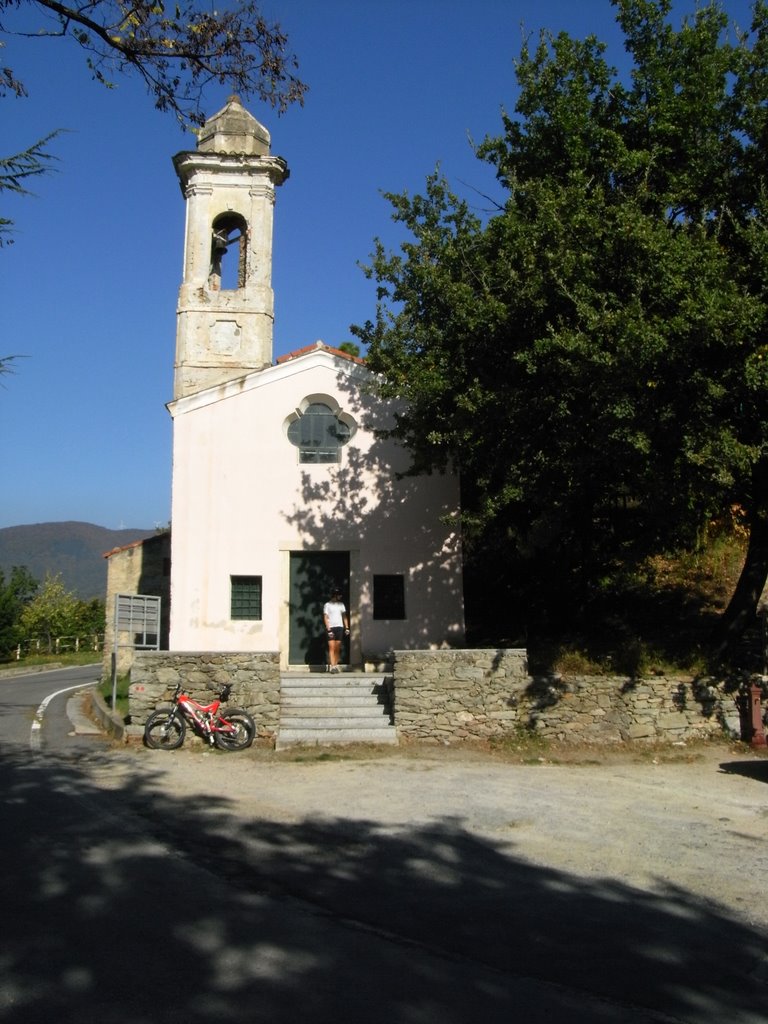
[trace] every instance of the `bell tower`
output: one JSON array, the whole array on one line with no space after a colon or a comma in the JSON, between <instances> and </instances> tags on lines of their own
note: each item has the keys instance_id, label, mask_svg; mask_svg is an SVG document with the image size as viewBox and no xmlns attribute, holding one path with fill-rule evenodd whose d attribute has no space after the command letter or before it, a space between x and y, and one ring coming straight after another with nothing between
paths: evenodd
<instances>
[{"instance_id":1,"label":"bell tower","mask_svg":"<svg viewBox=\"0 0 768 1024\"><path fill-rule=\"evenodd\" d=\"M173 162L186 203L186 222L183 278L178 297L174 400L233 379L272 363L274 300L271 284L273 213L276 187L287 179L289 172L284 159L270 155L270 134L234 97L200 129L196 151L177 153Z\"/></svg>"}]
</instances>

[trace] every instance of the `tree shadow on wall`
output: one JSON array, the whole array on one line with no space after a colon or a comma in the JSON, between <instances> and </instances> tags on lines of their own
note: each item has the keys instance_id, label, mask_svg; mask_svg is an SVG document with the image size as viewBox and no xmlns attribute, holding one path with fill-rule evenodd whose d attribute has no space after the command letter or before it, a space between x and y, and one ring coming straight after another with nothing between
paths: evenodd
<instances>
[{"instance_id":1,"label":"tree shadow on wall","mask_svg":"<svg viewBox=\"0 0 768 1024\"><path fill-rule=\"evenodd\" d=\"M546 1024L555 1012L571 1024L622 1024L659 1019L719 1024L762 1020L766 986L760 981L767 936L714 903L660 881L651 893L608 878L583 878L527 862L516 855L513 844L472 835L459 818L446 817L415 826L351 820L331 804L321 816L286 822L281 811L258 819L241 817L233 800L170 793L151 773L110 755L94 769L110 775L110 791L99 789L72 764L46 760L31 768L27 754L5 756L0 764L0 790L3 799L2 892L5 926L0 972L0 1018L6 1024L54 1020L62 1024L160 1022L193 1024L316 1021L424 1024L431 1021ZM260 768L253 765L253 784L260 783Z\"/></svg>"},{"instance_id":2,"label":"tree shadow on wall","mask_svg":"<svg viewBox=\"0 0 768 1024\"><path fill-rule=\"evenodd\" d=\"M376 541L364 549L375 547L380 565L365 557L360 567L360 613L369 620L372 614L372 574L403 573L407 591L420 595L416 604L407 600L407 624L403 622L404 646L421 647L450 638L461 642L463 636L462 623L438 621L431 599L441 593L461 594L460 543L457 509L450 479L437 474L429 476L407 476L411 458L405 449L383 435L393 424L394 403L383 404L358 381L341 373L336 376L344 410L356 420L358 441L364 434L371 444L363 449L352 440L344 447L340 464L323 465L323 476L308 468L302 472L300 499L294 508L284 513L286 521L300 534L308 550L360 550L361 540ZM422 510L416 519L407 512L412 506ZM439 551L435 542L436 534L441 537Z\"/></svg>"}]
</instances>

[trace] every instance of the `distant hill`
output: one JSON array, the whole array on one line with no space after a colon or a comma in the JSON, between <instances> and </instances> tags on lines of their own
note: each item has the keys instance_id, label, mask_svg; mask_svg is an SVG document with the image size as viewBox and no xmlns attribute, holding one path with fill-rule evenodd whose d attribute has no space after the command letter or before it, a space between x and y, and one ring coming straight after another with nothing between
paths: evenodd
<instances>
[{"instance_id":1,"label":"distant hill","mask_svg":"<svg viewBox=\"0 0 768 1024\"><path fill-rule=\"evenodd\" d=\"M13 565L26 566L33 577L42 583L46 573L61 574L65 586L84 601L96 597L104 599L106 592L107 562L103 555L111 550L154 535L156 530L127 529L113 530L83 522L56 522L0 528L0 568L7 577Z\"/></svg>"}]
</instances>

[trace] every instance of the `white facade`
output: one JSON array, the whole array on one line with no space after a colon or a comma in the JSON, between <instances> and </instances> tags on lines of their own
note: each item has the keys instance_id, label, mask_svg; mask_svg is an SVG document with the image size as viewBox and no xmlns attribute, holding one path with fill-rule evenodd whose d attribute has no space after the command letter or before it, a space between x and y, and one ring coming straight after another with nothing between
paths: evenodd
<instances>
[{"instance_id":1,"label":"white facade","mask_svg":"<svg viewBox=\"0 0 768 1024\"><path fill-rule=\"evenodd\" d=\"M265 174L279 183L288 175L284 162L268 156L268 134L234 99L208 124L216 128L204 133L205 159L218 160L213 144L227 150L227 174L206 181L204 200L188 187L183 167L195 165L196 155L183 154L175 160L188 205L185 280L180 291L175 400L169 406L173 419L173 467L170 650L180 651L280 651L281 666L318 663L322 638L321 608L331 582L343 587L353 627L346 659L353 667L383 659L390 650L461 644L464 636L458 482L453 475L397 478L408 466L408 453L391 440L382 440L375 431L390 425L388 408L367 393L368 372L361 361L320 343L271 364L271 290L263 268L271 266L271 207L275 191L262 189ZM207 270L223 210L228 230L227 206L246 228L238 245L247 267L228 289ZM323 408L335 447L320 460L301 438L301 416ZM228 319L235 308L238 334L229 331L230 346L216 324ZM231 197L256 195L254 208ZM232 162L239 146L243 151L239 175ZM246 611L237 601L248 594Z\"/></svg>"},{"instance_id":2,"label":"white facade","mask_svg":"<svg viewBox=\"0 0 768 1024\"><path fill-rule=\"evenodd\" d=\"M174 476L172 526L171 650L280 650L283 667L290 662L290 555L299 552L349 552L349 577L347 590L352 622L351 664L375 660L394 648L418 648L461 642L463 633L460 539L456 527L442 521L458 512L458 492L455 477L436 476L396 479L395 473L408 467L407 454L391 441L377 440L372 428L384 424L374 402L359 393L366 371L357 363L323 347L224 386L181 399L171 406L174 422ZM301 464L299 450L287 438L289 420L308 398L319 399L352 417L356 428L337 464ZM373 582L377 575L404 576L405 620L374 619ZM233 620L230 614L232 577L262 577L262 619L255 621Z\"/></svg>"}]
</instances>

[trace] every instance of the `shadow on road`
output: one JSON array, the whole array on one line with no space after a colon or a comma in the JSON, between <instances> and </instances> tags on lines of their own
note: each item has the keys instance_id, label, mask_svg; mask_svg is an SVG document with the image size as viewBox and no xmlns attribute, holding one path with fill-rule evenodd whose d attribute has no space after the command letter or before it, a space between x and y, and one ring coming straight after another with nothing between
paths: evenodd
<instances>
[{"instance_id":1,"label":"shadow on road","mask_svg":"<svg viewBox=\"0 0 768 1024\"><path fill-rule=\"evenodd\" d=\"M109 793L89 783L74 764L7 755L0 761L3 825L0 859L5 923L0 962L0 1022L45 1021L111 1024L282 1021L404 1022L545 1021L551 1008L574 1007L560 1019L617 1023L639 1020L627 1007L642 1006L681 1022L765 1021L765 936L717 905L661 882L653 894L613 881L580 878L519 860L509 848L469 834L457 818L401 829L323 815L297 823L238 819L232 800L171 797L144 773ZM588 992L605 998L600 1010L579 1017L578 1002ZM520 1001L529 986L531 1006Z\"/></svg>"},{"instance_id":2,"label":"shadow on road","mask_svg":"<svg viewBox=\"0 0 768 1024\"><path fill-rule=\"evenodd\" d=\"M719 764L720 770L729 774L735 774L749 778L759 782L763 782L768 783L768 759L765 758L760 760L727 762Z\"/></svg>"}]
</instances>

